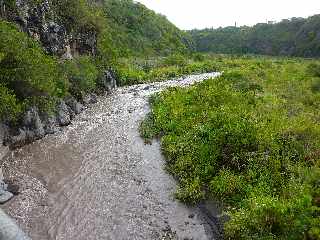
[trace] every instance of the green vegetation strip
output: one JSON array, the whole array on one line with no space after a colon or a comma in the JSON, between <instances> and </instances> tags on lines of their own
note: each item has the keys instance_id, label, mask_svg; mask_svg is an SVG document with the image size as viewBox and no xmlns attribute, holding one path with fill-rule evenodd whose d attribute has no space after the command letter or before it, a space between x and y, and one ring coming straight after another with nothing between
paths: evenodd
<instances>
[{"instance_id":1,"label":"green vegetation strip","mask_svg":"<svg viewBox=\"0 0 320 240\"><path fill-rule=\"evenodd\" d=\"M320 239L320 127L319 123L320 85L320 66L318 62L298 59L276 59L262 58L221 58L217 63L226 70L221 77L209 80L188 88L172 88L151 98L152 112L141 125L141 133L147 140L160 135L163 151L167 159L167 169L178 179L180 186L176 193L177 198L185 202L194 204L203 199L219 199L224 205L225 212L231 217L225 225L225 239Z\"/></svg>"}]
</instances>

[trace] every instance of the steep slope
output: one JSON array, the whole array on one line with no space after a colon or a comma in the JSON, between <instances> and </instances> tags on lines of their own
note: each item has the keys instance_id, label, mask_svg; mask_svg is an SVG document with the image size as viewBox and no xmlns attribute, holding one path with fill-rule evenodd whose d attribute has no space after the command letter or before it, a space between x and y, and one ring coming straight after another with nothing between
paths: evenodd
<instances>
[{"instance_id":1,"label":"steep slope","mask_svg":"<svg viewBox=\"0 0 320 240\"><path fill-rule=\"evenodd\" d=\"M35 106L45 112L52 111L52 107L61 98L72 95L80 101L87 92L95 91L101 85L101 80L106 78L105 71L116 62L118 57L129 56L163 55L188 52L192 45L191 40L185 32L181 31L164 17L148 9L143 5L130 0L27 0L23 1L15 0L2 0L0 4L0 38L1 42L0 57L0 105L6 108L0 107L0 121L11 121L20 118L22 113L30 107Z\"/></svg>"},{"instance_id":2,"label":"steep slope","mask_svg":"<svg viewBox=\"0 0 320 240\"><path fill-rule=\"evenodd\" d=\"M289 20L283 20L278 23L260 23L252 27L230 27L214 29L194 30L190 31L196 46L197 50L204 52L246 54L246 53L255 54L278 55L309 57L320 57L320 15L316 15L305 19L303 18L293 18Z\"/></svg>"},{"instance_id":3,"label":"steep slope","mask_svg":"<svg viewBox=\"0 0 320 240\"><path fill-rule=\"evenodd\" d=\"M168 21L166 17L146 8L143 4L134 2L131 0L105 0L103 9L112 35L112 39L122 55L147 55L158 54L165 55L180 52L178 53L183 53L189 50L192 46L191 38L184 32L180 30L174 25Z\"/></svg>"}]
</instances>

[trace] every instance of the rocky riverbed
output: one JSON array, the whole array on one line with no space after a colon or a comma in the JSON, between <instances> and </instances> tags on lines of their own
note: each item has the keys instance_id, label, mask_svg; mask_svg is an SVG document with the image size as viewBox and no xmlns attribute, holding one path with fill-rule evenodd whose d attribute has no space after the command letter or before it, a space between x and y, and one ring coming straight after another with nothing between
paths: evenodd
<instances>
[{"instance_id":1,"label":"rocky riverbed","mask_svg":"<svg viewBox=\"0 0 320 240\"><path fill-rule=\"evenodd\" d=\"M220 233L216 218L217 211L212 204L210 209L205 204L198 207L188 207L175 200L173 194L176 188L175 180L163 170L165 161L161 154L159 142L154 141L152 145L145 145L138 132L139 124L149 110L148 97L154 93L173 86L186 86L205 79L217 76L217 73L209 73L182 78L177 80L119 88L110 95L98 97L98 104L93 105L75 117L71 125L52 135L48 135L33 143L8 153L2 161L3 173L6 180L19 186L19 193L10 201L4 205L4 209L33 240L57 239L76 240L105 239L204 239L219 239Z\"/></svg>"}]
</instances>

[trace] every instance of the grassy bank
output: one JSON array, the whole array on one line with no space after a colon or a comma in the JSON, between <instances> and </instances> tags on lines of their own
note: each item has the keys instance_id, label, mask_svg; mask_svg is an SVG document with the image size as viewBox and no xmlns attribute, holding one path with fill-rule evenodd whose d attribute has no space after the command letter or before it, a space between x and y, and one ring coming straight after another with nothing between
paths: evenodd
<instances>
[{"instance_id":1,"label":"grassy bank","mask_svg":"<svg viewBox=\"0 0 320 240\"><path fill-rule=\"evenodd\" d=\"M175 54L168 56L164 57L142 58L128 58L119 60L115 68L117 69L118 77L120 81L120 85L128 85L160 81L176 78L184 75L217 71L217 67L215 59L211 59L205 60L202 55L183 55Z\"/></svg>"},{"instance_id":2,"label":"grassy bank","mask_svg":"<svg viewBox=\"0 0 320 240\"><path fill-rule=\"evenodd\" d=\"M225 72L218 79L211 79L186 89L173 88L151 98L152 112L141 126L141 133L147 139L161 135L162 148L167 160L167 169L178 179L180 186L176 194L179 199L188 203L196 203L202 199L218 199L224 203L225 210L231 220L225 224L225 239L320 239L320 156L319 152L320 138L319 112L320 94L320 62L298 59L278 59L258 57L235 58L231 57L225 58L221 57L214 57L217 66Z\"/></svg>"}]
</instances>

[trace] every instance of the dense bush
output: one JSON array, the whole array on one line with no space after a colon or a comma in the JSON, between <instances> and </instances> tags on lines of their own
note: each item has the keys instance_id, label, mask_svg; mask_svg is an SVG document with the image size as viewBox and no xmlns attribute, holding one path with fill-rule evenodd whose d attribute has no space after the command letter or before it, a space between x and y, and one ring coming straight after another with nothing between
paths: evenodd
<instances>
[{"instance_id":1,"label":"dense bush","mask_svg":"<svg viewBox=\"0 0 320 240\"><path fill-rule=\"evenodd\" d=\"M12 104L8 104L7 115L5 112L1 112L1 118L17 115L20 109L13 106L16 104L24 106L28 103L32 102L35 104L46 105L39 102L48 101L52 101L56 97L60 97L65 95L67 90L66 86L67 82L63 76L58 70L58 63L53 57L46 55L38 43L31 39L26 34L21 32L12 24L4 21L0 21L0 83L2 87L1 96L2 99L8 99L8 93Z\"/></svg>"},{"instance_id":2,"label":"dense bush","mask_svg":"<svg viewBox=\"0 0 320 240\"><path fill-rule=\"evenodd\" d=\"M320 64L312 63L308 65L307 72L308 73L313 76L316 77L320 77Z\"/></svg>"},{"instance_id":3,"label":"dense bush","mask_svg":"<svg viewBox=\"0 0 320 240\"><path fill-rule=\"evenodd\" d=\"M180 186L176 195L183 202L195 203L202 199L209 198L220 199L224 204L226 213L230 216L231 220L225 224L225 239L320 239L320 206L319 201L320 195L320 160L319 149L320 145L319 110L319 94L312 92L313 77L305 73L309 61L256 58L230 58L216 60L225 71L221 77L209 80L186 89L174 88L159 94L152 98L152 113L141 126L141 133L148 138L157 135L162 136L161 142L164 153L167 159L167 169L179 180Z\"/></svg>"},{"instance_id":4,"label":"dense bush","mask_svg":"<svg viewBox=\"0 0 320 240\"><path fill-rule=\"evenodd\" d=\"M120 85L126 85L142 83L167 80L175 78L190 74L194 74L208 72L212 72L217 71L219 67L215 59L210 60L206 61L194 61L185 56L175 54L175 55L162 58L155 58L151 60L133 58L122 61L116 66L116 68L120 81Z\"/></svg>"},{"instance_id":5,"label":"dense bush","mask_svg":"<svg viewBox=\"0 0 320 240\"><path fill-rule=\"evenodd\" d=\"M90 57L86 56L82 56L73 60L66 61L61 65L62 71L69 80L70 84L70 93L80 99L82 98L84 94L95 90L99 72L93 61Z\"/></svg>"},{"instance_id":6,"label":"dense bush","mask_svg":"<svg viewBox=\"0 0 320 240\"><path fill-rule=\"evenodd\" d=\"M193 44L189 35L179 29L166 19L166 17L155 13L155 12L147 8L143 4L129 0L106 0L104 3L104 11L112 38L113 45L117 48L119 55L124 56L128 56L133 55L137 56L156 55L168 55L176 53L184 53L192 49Z\"/></svg>"},{"instance_id":7,"label":"dense bush","mask_svg":"<svg viewBox=\"0 0 320 240\"><path fill-rule=\"evenodd\" d=\"M21 112L21 105L17 103L17 101L15 96L11 91L1 84L0 87L0 121L11 120L16 120L16 116Z\"/></svg>"},{"instance_id":8,"label":"dense bush","mask_svg":"<svg viewBox=\"0 0 320 240\"><path fill-rule=\"evenodd\" d=\"M52 5L54 9L54 13L56 14L59 20L66 27L69 32L78 32L89 31L98 33L103 30L104 24L104 19L101 15L97 8L86 0L52 0Z\"/></svg>"}]
</instances>

